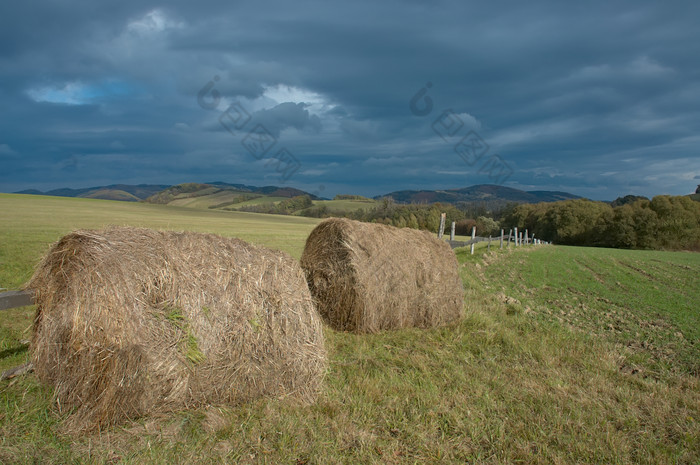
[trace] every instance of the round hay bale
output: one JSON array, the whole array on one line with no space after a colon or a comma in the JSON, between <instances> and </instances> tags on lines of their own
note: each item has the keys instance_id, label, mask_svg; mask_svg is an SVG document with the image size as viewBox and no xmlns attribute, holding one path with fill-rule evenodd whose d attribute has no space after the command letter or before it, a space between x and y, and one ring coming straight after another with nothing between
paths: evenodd
<instances>
[{"instance_id":1,"label":"round hay bale","mask_svg":"<svg viewBox=\"0 0 700 465\"><path fill-rule=\"evenodd\" d=\"M443 325L458 320L463 313L463 289L455 255L447 243L439 240L426 231L360 222L341 218L331 218L320 223L308 237L301 260L311 292L315 299L320 316L334 329L362 333L373 333L381 330L414 327L426 328Z\"/></svg>"},{"instance_id":2,"label":"round hay bale","mask_svg":"<svg viewBox=\"0 0 700 465\"><path fill-rule=\"evenodd\" d=\"M55 400L61 411L70 412L69 423L78 430L92 429L147 414L206 404L235 404L263 396L291 397L306 404L313 401L319 391L327 364L321 321L317 315L299 263L285 253L254 246L240 240L189 232L180 233L121 227L98 231L77 231L63 237L49 250L27 287L36 290L37 311L34 323L31 350L37 378L53 386Z\"/></svg>"}]
</instances>

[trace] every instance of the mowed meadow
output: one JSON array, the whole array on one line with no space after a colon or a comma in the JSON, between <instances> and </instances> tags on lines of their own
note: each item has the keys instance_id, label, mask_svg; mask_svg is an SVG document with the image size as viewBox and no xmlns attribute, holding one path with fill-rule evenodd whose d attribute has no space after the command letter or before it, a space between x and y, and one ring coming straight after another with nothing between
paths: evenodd
<instances>
[{"instance_id":1,"label":"mowed meadow","mask_svg":"<svg viewBox=\"0 0 700 465\"><path fill-rule=\"evenodd\" d=\"M322 394L314 405L301 407L272 398L238 406L216 406L144 418L88 436L64 435L61 417L51 402L51 389L39 384L33 374L0 382L0 463L250 463L291 464L361 463L700 463L700 254L546 246L498 250L496 241L489 252L482 243L472 257L467 249L456 249L465 288L466 317L458 325L428 330L409 329L362 336L324 329L331 362ZM283 250L299 259L306 237L318 221L313 219L98 200L0 194L0 287L15 289L23 285L50 244L72 229L124 225L218 233ZM30 357L27 347L34 307L0 311L0 371L19 365Z\"/></svg>"}]
</instances>

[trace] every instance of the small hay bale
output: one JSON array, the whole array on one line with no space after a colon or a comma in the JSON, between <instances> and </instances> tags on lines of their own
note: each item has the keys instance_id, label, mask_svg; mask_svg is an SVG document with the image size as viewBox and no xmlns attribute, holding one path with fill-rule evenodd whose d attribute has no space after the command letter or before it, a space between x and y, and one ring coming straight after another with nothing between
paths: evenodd
<instances>
[{"instance_id":1,"label":"small hay bale","mask_svg":"<svg viewBox=\"0 0 700 465\"><path fill-rule=\"evenodd\" d=\"M313 401L318 393L327 364L321 321L318 317L299 263L284 253L209 234L164 232L138 228L112 228L101 231L77 231L67 235L54 245L38 267L28 287L36 290L37 309L31 346L32 358L38 379L53 386L55 400L61 411L70 413L66 427L81 430L93 429L148 414L208 404L236 404L263 396L290 397L305 404Z\"/></svg>"},{"instance_id":2,"label":"small hay bale","mask_svg":"<svg viewBox=\"0 0 700 465\"><path fill-rule=\"evenodd\" d=\"M463 312L463 289L456 258L448 244L435 238L429 232L337 218L331 218L320 223L308 237L301 260L311 292L315 299L320 316L334 329L362 333L373 333L381 330L414 327L426 328L443 325L458 320Z\"/></svg>"}]
</instances>

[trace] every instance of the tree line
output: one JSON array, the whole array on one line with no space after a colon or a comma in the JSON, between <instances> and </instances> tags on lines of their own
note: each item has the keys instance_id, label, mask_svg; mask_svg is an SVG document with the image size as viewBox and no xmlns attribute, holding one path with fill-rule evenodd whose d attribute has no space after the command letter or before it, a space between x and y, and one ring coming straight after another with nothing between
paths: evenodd
<instances>
[{"instance_id":1,"label":"tree line","mask_svg":"<svg viewBox=\"0 0 700 465\"><path fill-rule=\"evenodd\" d=\"M446 226L448 232L451 222L455 222L457 235L469 235L475 225L479 236L499 235L501 227L507 232L512 228L526 229L537 238L558 244L569 245L640 249L700 250L700 203L687 196L657 196L650 200L644 197L634 196L622 197L611 203L581 199L533 204L500 204L490 209L481 203L433 204L397 204L390 198L382 198L376 206L350 211L332 211L325 205L314 205L310 197L305 195L285 200L276 204L253 205L244 207L239 210L264 213L289 214L320 218L341 216L361 221L427 230L436 232L439 226L441 213L446 213Z\"/></svg>"},{"instance_id":2,"label":"tree line","mask_svg":"<svg viewBox=\"0 0 700 465\"><path fill-rule=\"evenodd\" d=\"M700 250L700 202L695 201L686 196L675 196L661 195L650 200L645 198L635 198L610 204L582 199L570 200L560 202L518 205L504 220L505 224L528 230L538 238L560 244L571 245L639 249L653 249Z\"/></svg>"}]
</instances>

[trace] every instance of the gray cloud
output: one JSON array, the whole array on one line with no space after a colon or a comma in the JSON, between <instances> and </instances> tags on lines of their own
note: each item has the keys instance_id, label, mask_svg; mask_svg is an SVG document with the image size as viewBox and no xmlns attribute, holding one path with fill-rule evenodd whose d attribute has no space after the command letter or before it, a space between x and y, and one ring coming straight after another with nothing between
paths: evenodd
<instances>
[{"instance_id":1,"label":"gray cloud","mask_svg":"<svg viewBox=\"0 0 700 465\"><path fill-rule=\"evenodd\" d=\"M253 120L263 126L274 135L279 137L281 131L290 127L299 130L307 129L313 132L318 133L321 129L321 119L316 115L311 115L306 108L308 105L302 103L284 102L270 109L264 109L259 111L252 115Z\"/></svg>"},{"instance_id":2,"label":"gray cloud","mask_svg":"<svg viewBox=\"0 0 700 465\"><path fill-rule=\"evenodd\" d=\"M222 129L217 119L228 104L237 101L304 165L289 183L313 190L323 184L327 196L346 189L368 195L401 188L444 188L491 182L476 166L468 166L431 127L443 109L452 109L489 144L489 154L498 154L514 169L507 185L524 188L566 190L596 198L610 199L623 194L686 193L700 176L700 140L695 133L700 124L700 33L695 23L700 11L697 2L591 2L579 5L557 2L506 2L497 6L453 1L330 4L326 2L269 3L263 8L256 2L169 2L167 7L151 2L40 2L39 6L11 2L0 5L0 94L4 110L0 118L0 190L90 185L99 182L170 182L219 180L255 184L270 181L270 169L250 156L240 144L249 127L234 135ZM408 102L429 81L433 111L423 118L410 113ZM204 110L197 103L197 92L215 76L222 103L215 109Z\"/></svg>"}]
</instances>

